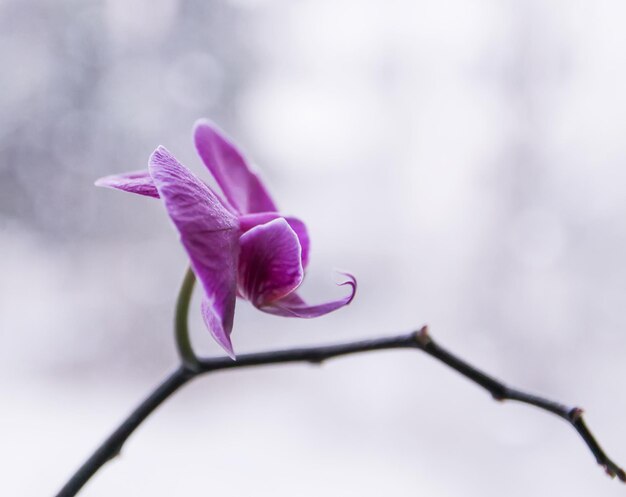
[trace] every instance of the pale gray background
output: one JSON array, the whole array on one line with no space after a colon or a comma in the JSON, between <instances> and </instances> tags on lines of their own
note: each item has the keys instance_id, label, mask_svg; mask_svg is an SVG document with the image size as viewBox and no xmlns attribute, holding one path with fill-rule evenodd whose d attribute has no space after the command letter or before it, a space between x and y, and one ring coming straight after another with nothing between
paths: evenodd
<instances>
[{"instance_id":1,"label":"pale gray background","mask_svg":"<svg viewBox=\"0 0 626 497\"><path fill-rule=\"evenodd\" d=\"M488 1L240 0L234 1L132 0L86 1L4 0L0 2L0 260L0 495L50 496L138 400L176 364L171 329L173 304L185 266L185 256L159 202L92 187L97 176L144 167L151 150L162 143L199 174L205 174L191 146L190 129L196 117L211 117L236 138L259 166L281 208L307 221L313 240L312 263L302 292L313 302L343 294L332 283L332 268L348 269L358 277L359 292L351 307L311 322L275 318L239 302L233 338L239 352L353 339L411 330L427 321L442 343L512 384L587 408L588 420L611 455L626 464L626 360L626 194L626 28L626 5L621 1ZM624 495L624 486L605 477L574 432L558 419L521 405L498 405L477 388L420 353L397 351L338 360L320 368L296 365L226 373L200 379L172 399L133 436L121 459L109 465L86 487L82 495L359 496L554 496ZM196 301L191 315L195 342L204 353L221 353L201 325Z\"/></svg>"}]
</instances>

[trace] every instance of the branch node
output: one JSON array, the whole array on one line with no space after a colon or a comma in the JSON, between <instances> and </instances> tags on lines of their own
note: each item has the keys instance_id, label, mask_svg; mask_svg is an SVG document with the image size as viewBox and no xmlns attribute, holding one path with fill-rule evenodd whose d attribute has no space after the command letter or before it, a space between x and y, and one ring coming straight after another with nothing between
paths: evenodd
<instances>
[{"instance_id":1,"label":"branch node","mask_svg":"<svg viewBox=\"0 0 626 497\"><path fill-rule=\"evenodd\" d=\"M493 400L500 402L504 402L507 398L504 394L500 393L492 392L491 393Z\"/></svg>"},{"instance_id":2,"label":"branch node","mask_svg":"<svg viewBox=\"0 0 626 497\"><path fill-rule=\"evenodd\" d=\"M113 452L109 455L108 460L108 461L112 461L113 460L121 457L122 449L122 445L121 445L117 447L116 447Z\"/></svg>"},{"instance_id":3,"label":"branch node","mask_svg":"<svg viewBox=\"0 0 626 497\"><path fill-rule=\"evenodd\" d=\"M571 422L575 423L579 421L584 413L583 409L578 407L574 407L569 411L568 416L571 421Z\"/></svg>"},{"instance_id":4,"label":"branch node","mask_svg":"<svg viewBox=\"0 0 626 497\"><path fill-rule=\"evenodd\" d=\"M73 497L94 474L109 460L119 455L124 443L139 425L163 402L190 380L198 375L220 370L263 365L293 363L309 363L313 365L320 365L327 359L368 351L405 348L419 349L490 392L493 398L498 401L511 400L531 405L557 415L572 425L579 434L601 467L612 477L617 476L621 481L626 483L626 473L606 455L583 420L583 409L576 407L571 409L555 402L507 386L500 381L484 373L440 346L430 336L426 324L421 329L387 339L377 339L346 343L339 345L310 347L242 355L236 363L219 359L200 359L196 361L185 362L154 390L109 437L75 473L57 495L57 497Z\"/></svg>"},{"instance_id":5,"label":"branch node","mask_svg":"<svg viewBox=\"0 0 626 497\"><path fill-rule=\"evenodd\" d=\"M429 333L428 325L424 325L419 331L415 332L414 336L416 341L420 346L425 347L431 343L432 343L432 339Z\"/></svg>"}]
</instances>

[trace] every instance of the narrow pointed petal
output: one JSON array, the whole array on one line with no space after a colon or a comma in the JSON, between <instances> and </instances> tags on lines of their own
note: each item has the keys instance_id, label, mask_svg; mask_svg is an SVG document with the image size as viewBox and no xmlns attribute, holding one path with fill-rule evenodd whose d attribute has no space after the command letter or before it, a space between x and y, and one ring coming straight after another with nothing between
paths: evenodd
<instances>
[{"instance_id":1,"label":"narrow pointed petal","mask_svg":"<svg viewBox=\"0 0 626 497\"><path fill-rule=\"evenodd\" d=\"M236 358L230 337L231 331L225 329L211 302L206 297L202 299L201 306L201 311L204 322L209 331L218 344L222 347L229 357L235 360Z\"/></svg>"},{"instance_id":2,"label":"narrow pointed petal","mask_svg":"<svg viewBox=\"0 0 626 497\"><path fill-rule=\"evenodd\" d=\"M274 203L260 179L250 168L242 154L217 126L207 120L198 120L194 128L194 142L199 155L206 166L215 178L229 203L240 213L245 214L250 213L276 211L277 209Z\"/></svg>"},{"instance_id":3,"label":"narrow pointed petal","mask_svg":"<svg viewBox=\"0 0 626 497\"><path fill-rule=\"evenodd\" d=\"M120 190L141 195L155 198L159 198L159 194L149 173L147 170L143 170L107 176L99 179L95 182L96 186Z\"/></svg>"},{"instance_id":4,"label":"narrow pointed petal","mask_svg":"<svg viewBox=\"0 0 626 497\"><path fill-rule=\"evenodd\" d=\"M164 147L158 147L150 157L149 170L167 211L180 235L181 241L189 256L192 267L204 290L206 297L203 314L210 331L224 348L230 352L224 337L229 335L232 329L236 295L236 279L239 229L236 217L223 207L216 195L190 171L176 160Z\"/></svg>"},{"instance_id":5,"label":"narrow pointed petal","mask_svg":"<svg viewBox=\"0 0 626 497\"><path fill-rule=\"evenodd\" d=\"M302 249L302 266L306 269L309 261L310 245L310 241L306 225L300 219L293 217L284 217L284 218L297 235ZM248 231L252 228L259 225L281 217L277 212L263 212L261 213L247 214L239 217L241 232L244 233Z\"/></svg>"},{"instance_id":6,"label":"narrow pointed petal","mask_svg":"<svg viewBox=\"0 0 626 497\"><path fill-rule=\"evenodd\" d=\"M357 286L355 278L351 275L346 273L342 273L350 279L338 285L348 285L352 288L350 294L343 298L337 300L315 305L309 305L295 293L290 294L283 298L268 305L261 307L262 310L268 313L285 317L312 318L318 317L329 313L349 304L353 299L355 295Z\"/></svg>"},{"instance_id":7,"label":"narrow pointed petal","mask_svg":"<svg viewBox=\"0 0 626 497\"><path fill-rule=\"evenodd\" d=\"M301 262L301 248L296 233L283 218L278 218L265 224L259 225L249 230L240 237L239 278L239 289L242 295L258 307L269 304L290 294L301 284L303 277L303 270Z\"/></svg>"}]
</instances>

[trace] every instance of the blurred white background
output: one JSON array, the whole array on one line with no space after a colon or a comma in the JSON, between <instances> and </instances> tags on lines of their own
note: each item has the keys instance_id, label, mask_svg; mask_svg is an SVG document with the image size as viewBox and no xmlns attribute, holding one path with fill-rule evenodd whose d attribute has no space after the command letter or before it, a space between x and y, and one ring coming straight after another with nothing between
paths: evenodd
<instances>
[{"instance_id":1,"label":"blurred white background","mask_svg":"<svg viewBox=\"0 0 626 497\"><path fill-rule=\"evenodd\" d=\"M191 145L190 128L197 117L210 117L232 134L259 166L281 208L307 221L313 240L312 261L302 293L312 302L343 294L332 283L332 268L340 267L356 274L360 289L351 307L309 322L272 317L239 302L233 339L238 352L396 334L429 323L434 336L455 352L514 385L587 409L587 420L609 453L626 465L626 394L621 382L626 372L626 225L625 169L626 151L626 5L620 1L555 1L173 0L45 1L1 0L0 9L0 431L1 495L51 496L138 401L176 365L171 328L174 301L187 263L162 207L156 201L92 187L98 176L144 167L153 148L162 143L199 174L207 177ZM624 487L604 476L577 435L559 419L524 406L493 403L487 394L427 357L409 350L341 359L318 367L295 365L225 373L199 379L176 395L137 431L118 460L106 466L81 493L86 497L121 495L317 496L322 495L462 496L623 495ZM191 313L195 344L206 354L221 353L203 328L196 303Z\"/></svg>"}]
</instances>

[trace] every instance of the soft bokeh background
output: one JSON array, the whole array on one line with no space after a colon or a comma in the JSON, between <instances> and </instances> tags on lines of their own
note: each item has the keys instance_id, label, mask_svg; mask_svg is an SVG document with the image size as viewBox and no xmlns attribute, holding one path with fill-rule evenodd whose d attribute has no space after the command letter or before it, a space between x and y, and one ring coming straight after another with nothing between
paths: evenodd
<instances>
[{"instance_id":1,"label":"soft bokeh background","mask_svg":"<svg viewBox=\"0 0 626 497\"><path fill-rule=\"evenodd\" d=\"M411 330L426 322L443 344L510 383L587 409L589 422L609 453L626 464L626 395L622 383L626 369L626 194L626 91L626 6L621 1L541 1L185 0L44 1L4 0L0 2L0 422L0 495L51 496L142 396L176 365L171 326L174 299L186 265L184 254L159 202L92 187L98 176L142 167L157 144L164 144L199 174L205 174L191 146L190 129L196 117L208 116L224 127L259 165L282 209L307 221L313 238L312 262L303 292L312 302L343 294L332 281L332 268L345 268L357 275L360 287L352 306L311 322L262 315L245 302L238 305L234 342L239 352L378 336ZM317 367L296 365L232 372L199 379L175 396L133 435L120 460L108 465L84 488L83 496L148 495L290 496L349 495L438 496L623 495L624 487L604 476L574 432L558 419L524 406L493 403L485 393L419 352L399 351L342 359ZM194 341L204 353L218 354L193 307Z\"/></svg>"}]
</instances>

